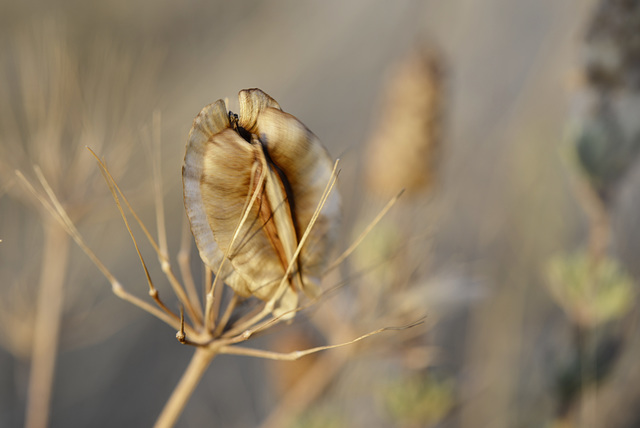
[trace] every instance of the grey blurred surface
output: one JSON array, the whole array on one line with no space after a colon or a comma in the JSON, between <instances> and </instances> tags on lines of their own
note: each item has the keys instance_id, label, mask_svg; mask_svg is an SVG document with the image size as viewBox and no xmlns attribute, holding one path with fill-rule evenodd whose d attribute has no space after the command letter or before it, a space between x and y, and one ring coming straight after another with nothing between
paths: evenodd
<instances>
[{"instance_id":1,"label":"grey blurred surface","mask_svg":"<svg viewBox=\"0 0 640 428\"><path fill-rule=\"evenodd\" d=\"M233 106L238 89L261 87L319 136L334 157L343 157L340 187L345 200L346 231L351 229L367 206L359 177L361 157L377 110L379 91L390 65L420 39L429 38L440 46L447 60L451 108L447 115L442 184L436 195L441 208L429 265L434 271L462 271L470 288L482 282L481 298L466 299L461 294L462 307L445 314L430 340L440 347L444 365L458 379L457 407L441 427L540 427L554 411L548 369L571 336L560 311L544 292L540 269L552 253L577 245L583 238L586 223L571 194L559 152L571 106L572 74L578 66L580 42L593 1L512 1L504 0L299 2L295 1L132 1L88 2L69 0L0 3L0 48L6 52L18 31L50 18L62 24L81 50L99 36L136 49L159 49L165 55L155 89L161 113L166 207L170 228L170 249L177 250L183 213L180 174L186 137L193 119L203 106L226 96ZM123 317L129 321L103 340L61 352L57 366L51 427L151 426L193 352L174 341L174 331L109 295L107 282L95 270L81 278L114 302L98 322L109 323ZM225 356L216 359L189 404L178 426L253 427L261 422L277 402L264 375L264 361ZM15 427L23 425L27 363L0 347L0 426ZM616 249L634 275L640 275L636 263L640 231L634 214L638 206L638 174L630 173L614 213ZM144 296L145 284L126 233L121 229L121 241L103 252L127 287ZM389 421L353 419L355 426L391 426ZM16 208L6 195L0 201L0 218ZM269 341L260 339L255 346L269 347ZM354 398L353 408L364 405ZM73 253L83 264L81 252ZM145 217L154 220L150 208Z\"/></svg>"}]
</instances>

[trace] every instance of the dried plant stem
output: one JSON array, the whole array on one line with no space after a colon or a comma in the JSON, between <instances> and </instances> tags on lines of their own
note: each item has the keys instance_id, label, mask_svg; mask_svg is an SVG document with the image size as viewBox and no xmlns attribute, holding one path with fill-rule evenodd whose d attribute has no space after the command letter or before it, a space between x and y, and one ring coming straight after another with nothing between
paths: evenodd
<instances>
[{"instance_id":1,"label":"dried plant stem","mask_svg":"<svg viewBox=\"0 0 640 428\"><path fill-rule=\"evenodd\" d=\"M575 181L574 189L580 204L587 215L589 223L588 242L589 268L591 272L591 278L593 278L600 264L607 256L607 252L611 239L611 225L607 206L588 182L579 176ZM581 388L584 395L589 389L590 380L595 374L598 367L587 356L591 353L595 353L597 346L597 326L590 330L581 325L575 325L575 347L579 357L580 365ZM588 399L582 398L579 402L577 418L578 423L586 428L593 427L598 412L597 389L594 388ZM588 287L589 291L594 287ZM589 296L591 300L594 296Z\"/></svg>"},{"instance_id":2,"label":"dried plant stem","mask_svg":"<svg viewBox=\"0 0 640 428\"><path fill-rule=\"evenodd\" d=\"M348 249L343 252L330 266L325 269L325 274L331 271L341 264L345 259L351 255L364 239L382 219L391 208L393 207L404 192L404 190L402 190L386 204L378 214L351 245Z\"/></svg>"},{"instance_id":3,"label":"dried plant stem","mask_svg":"<svg viewBox=\"0 0 640 428\"><path fill-rule=\"evenodd\" d=\"M183 223L183 225L180 250L177 255L178 264L188 297L193 302L193 306L201 310L200 300L191 271L191 269L189 265L191 257L191 244L192 236L190 230L188 221L185 216ZM199 315L203 316L205 315L201 314Z\"/></svg>"},{"instance_id":4,"label":"dried plant stem","mask_svg":"<svg viewBox=\"0 0 640 428\"><path fill-rule=\"evenodd\" d=\"M69 253L69 238L65 230L56 221L45 221L44 226L45 238L44 251L38 296L32 352L31 367L28 389L25 427L30 428L46 427L48 423L52 388L53 384L61 321L61 314L63 307L63 288Z\"/></svg>"},{"instance_id":5,"label":"dried plant stem","mask_svg":"<svg viewBox=\"0 0 640 428\"><path fill-rule=\"evenodd\" d=\"M105 163L89 148L87 148L96 160L101 170L118 208L133 240L134 238L123 210L120 200L121 199L142 230L144 234L158 256L160 261L162 270L165 274L174 292L182 304L186 309L191 319L198 322L201 317L198 316L184 289L173 273L171 266L165 254L156 242L140 218L137 214L110 172Z\"/></svg>"},{"instance_id":6,"label":"dried plant stem","mask_svg":"<svg viewBox=\"0 0 640 428\"><path fill-rule=\"evenodd\" d=\"M241 355L283 361L293 361L308 355L322 351L340 348L359 342L365 339L383 332L387 331L408 329L424 323L424 318L403 326L393 327L385 327L369 332L349 341L333 345L320 346L299 351L295 351L286 353L275 352L252 348L247 348L239 346L227 346L247 340L250 335L242 335L224 342L217 342L221 346L219 353L234 355Z\"/></svg>"},{"instance_id":7,"label":"dried plant stem","mask_svg":"<svg viewBox=\"0 0 640 428\"><path fill-rule=\"evenodd\" d=\"M278 405L270 414L266 420L261 424L261 428L274 428L290 426L300 414L311 405L314 401L327 387L335 378L353 354L353 348L348 347L329 353L321 354L318 359L304 376L297 381L293 386L284 396Z\"/></svg>"},{"instance_id":8,"label":"dried plant stem","mask_svg":"<svg viewBox=\"0 0 640 428\"><path fill-rule=\"evenodd\" d=\"M205 347L197 347L190 362L180 381L172 393L156 422L154 428L169 428L174 426L191 396L211 362L218 353L219 348L216 344Z\"/></svg>"},{"instance_id":9,"label":"dried plant stem","mask_svg":"<svg viewBox=\"0 0 640 428\"><path fill-rule=\"evenodd\" d=\"M331 384L356 352L358 348L351 346L321 354L309 369L284 395L276 407L261 424L260 428L272 428L289 426L295 422L296 418L306 410ZM316 319L314 323L321 328L322 333L332 342L337 343L347 342L349 337L353 337L354 333L350 324L346 323L337 316L334 308L329 305L316 313Z\"/></svg>"},{"instance_id":10,"label":"dried plant stem","mask_svg":"<svg viewBox=\"0 0 640 428\"><path fill-rule=\"evenodd\" d=\"M589 243L590 269L593 277L601 261L605 259L611 238L611 228L608 210L605 204L591 188L584 185L581 197L582 204L589 217ZM587 385L597 371L597 365L586 356L590 353L595 353L598 345L597 340L597 326L590 331L586 331L582 326L576 326L578 333L578 339L576 345L580 358L582 390L587 392ZM591 400L581 399L580 404L579 423L586 428L593 427L598 412L597 387L591 393Z\"/></svg>"},{"instance_id":11,"label":"dried plant stem","mask_svg":"<svg viewBox=\"0 0 640 428\"><path fill-rule=\"evenodd\" d=\"M610 243L611 235L609 214L607 207L594 190L585 180L579 177L575 183L575 187L578 200L588 217L589 225L589 241L588 245L589 251L589 255L594 268L606 255L607 249Z\"/></svg>"},{"instance_id":12,"label":"dried plant stem","mask_svg":"<svg viewBox=\"0 0 640 428\"><path fill-rule=\"evenodd\" d=\"M180 320L176 317L171 317L165 312L133 295L126 291L113 275L86 244L62 205L37 166L34 169L42 186L50 200L47 200L39 191L35 189L31 183L20 171L15 171L18 177L32 194L42 205L45 209L57 222L76 243L109 281L112 287L113 293L120 298L131 303L154 316L163 321L175 329L180 329ZM190 326L186 326L187 334L196 334Z\"/></svg>"}]
</instances>

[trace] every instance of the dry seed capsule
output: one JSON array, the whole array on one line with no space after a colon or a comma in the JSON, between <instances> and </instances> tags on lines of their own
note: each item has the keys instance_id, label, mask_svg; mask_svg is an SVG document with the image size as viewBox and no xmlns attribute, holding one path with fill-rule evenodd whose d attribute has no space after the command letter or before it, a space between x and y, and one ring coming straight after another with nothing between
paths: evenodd
<instances>
[{"instance_id":1,"label":"dry seed capsule","mask_svg":"<svg viewBox=\"0 0 640 428\"><path fill-rule=\"evenodd\" d=\"M288 285L276 308L276 314L291 311L297 307L299 290L315 297L327 256L335 238L340 214L338 193L332 192L296 261L294 254L331 175L333 163L317 138L293 116L283 112L277 102L258 88L240 91L240 114L236 117L227 110L222 100L205 107L196 118L189 136L183 170L183 179L185 207L202 260L216 273L226 256L228 262L221 272L222 278L241 297L253 296L266 301L273 298L290 263L294 266L287 279Z\"/></svg>"}]
</instances>

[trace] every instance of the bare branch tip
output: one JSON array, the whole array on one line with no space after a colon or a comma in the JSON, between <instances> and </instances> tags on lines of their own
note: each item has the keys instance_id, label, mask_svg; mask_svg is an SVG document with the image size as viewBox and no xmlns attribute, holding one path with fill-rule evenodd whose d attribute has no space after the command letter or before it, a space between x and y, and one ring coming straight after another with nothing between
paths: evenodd
<instances>
[{"instance_id":1,"label":"bare branch tip","mask_svg":"<svg viewBox=\"0 0 640 428\"><path fill-rule=\"evenodd\" d=\"M180 325L180 329L176 334L176 338L180 343L185 344L186 342L186 336L184 327L185 323L184 318L184 309L182 305L180 307L180 320L181 324Z\"/></svg>"},{"instance_id":2,"label":"bare branch tip","mask_svg":"<svg viewBox=\"0 0 640 428\"><path fill-rule=\"evenodd\" d=\"M113 281L111 285L112 285L112 290L116 295L120 294L123 290L123 288L121 284L117 281Z\"/></svg>"}]
</instances>

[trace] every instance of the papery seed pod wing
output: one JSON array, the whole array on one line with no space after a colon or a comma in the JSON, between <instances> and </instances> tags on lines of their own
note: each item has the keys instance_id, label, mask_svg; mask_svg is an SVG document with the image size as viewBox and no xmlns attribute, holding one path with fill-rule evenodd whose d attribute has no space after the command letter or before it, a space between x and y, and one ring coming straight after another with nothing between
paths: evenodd
<instances>
[{"instance_id":1,"label":"papery seed pod wing","mask_svg":"<svg viewBox=\"0 0 640 428\"><path fill-rule=\"evenodd\" d=\"M228 251L249 199L254 191L263 167L258 158L258 148L242 139L231 127L224 102L220 100L203 109L196 119L189 138L183 171L183 178L185 206L202 260L216 273ZM240 295L246 297L253 294L262 299L268 298L284 273L280 263L261 230L262 225L257 218L263 200L258 200L251 210L242 228L238 231L235 244L229 255L229 261L221 273L222 279Z\"/></svg>"},{"instance_id":2,"label":"papery seed pod wing","mask_svg":"<svg viewBox=\"0 0 640 428\"><path fill-rule=\"evenodd\" d=\"M259 117L258 126L268 152L272 160L282 171L287 178L294 200L296 231L299 237L304 233L309 224L326 185L330 181L333 163L326 150L321 144L316 136L292 115L272 108L267 108ZM329 196L321 213L310 232L307 242L303 247L300 255L303 277L303 291L311 295L315 295L315 290L327 261L330 250L336 239L337 226L340 220L340 200L338 192L334 192Z\"/></svg>"},{"instance_id":3,"label":"papery seed pod wing","mask_svg":"<svg viewBox=\"0 0 640 428\"><path fill-rule=\"evenodd\" d=\"M277 102L259 89L240 91L240 114L236 124L231 120L222 100L206 107L195 120L189 138L183 171L185 206L202 260L216 272L226 255L228 268L222 271L224 281L242 296L253 295L265 301L272 297L290 264L293 268L278 308L278 312L291 311L297 306L297 293L300 289L310 296L317 295L317 286L339 223L339 197L336 191L331 194L297 259L292 258L308 226L325 187L331 178L332 161L316 137L293 116L281 111Z\"/></svg>"},{"instance_id":4,"label":"papery seed pod wing","mask_svg":"<svg viewBox=\"0 0 640 428\"><path fill-rule=\"evenodd\" d=\"M247 131L251 133L256 133L258 116L267 108L271 107L272 108L280 109L279 104L271 97L259 89L247 89L239 92L239 102L240 108L239 121L239 125Z\"/></svg>"},{"instance_id":5,"label":"papery seed pod wing","mask_svg":"<svg viewBox=\"0 0 640 428\"><path fill-rule=\"evenodd\" d=\"M213 135L229 127L229 121L224 101L220 100L203 108L194 121L188 139L183 169L183 186L185 210L190 221L191 229L193 234L203 262L209 266L216 266L222 259L222 254L216 242L207 217L207 213L200 188L201 180L204 175L204 157L206 146Z\"/></svg>"}]
</instances>

